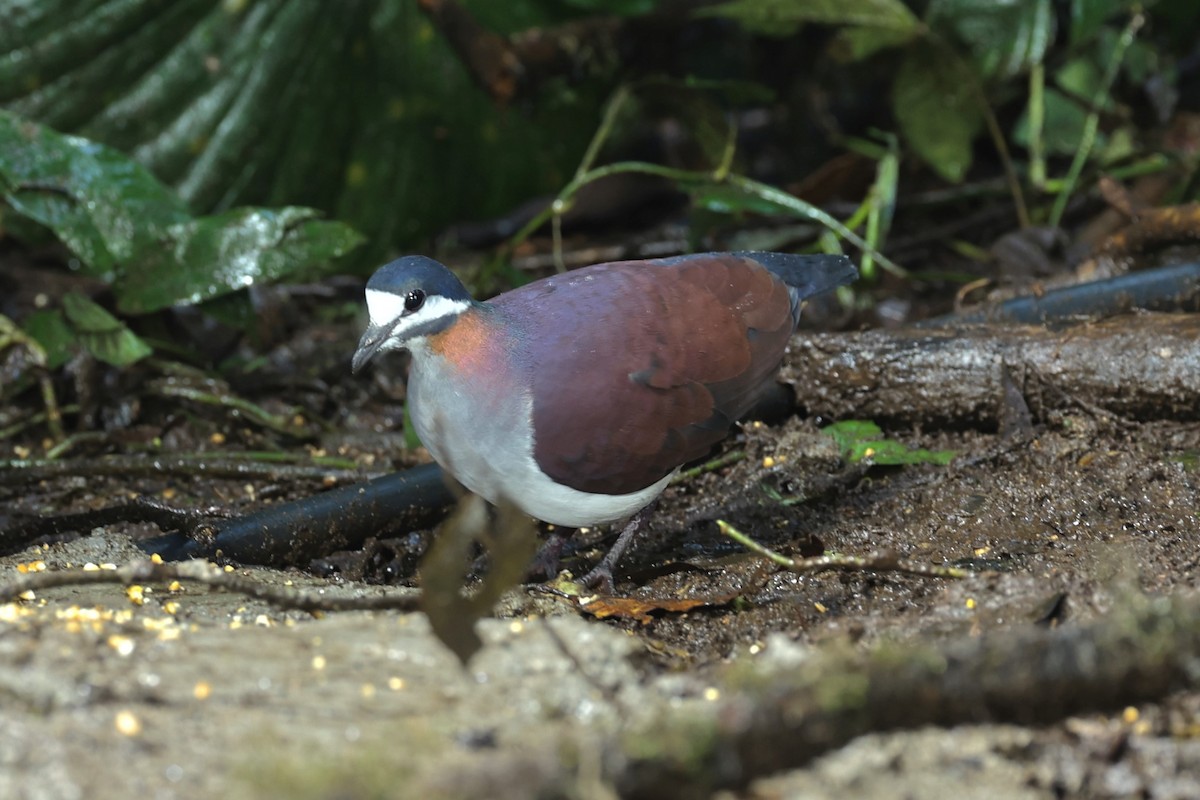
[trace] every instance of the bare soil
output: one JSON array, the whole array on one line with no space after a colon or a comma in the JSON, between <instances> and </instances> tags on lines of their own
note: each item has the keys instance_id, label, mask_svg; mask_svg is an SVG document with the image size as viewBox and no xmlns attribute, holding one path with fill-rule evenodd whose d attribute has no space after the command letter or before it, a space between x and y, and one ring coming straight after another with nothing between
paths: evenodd
<instances>
[{"instance_id":1,"label":"bare soil","mask_svg":"<svg viewBox=\"0 0 1200 800\"><path fill-rule=\"evenodd\" d=\"M986 428L894 429L887 433L914 446L957 451L954 464L849 470L815 420L743 426L724 446L746 457L669 488L649 533L620 566L616 594L659 602L690 598L707 601L685 611L652 610L644 617L593 618L575 602L531 585L512 591L479 628L486 646L464 667L434 638L423 615L391 612L307 614L189 585L146 587L140 598L115 585L52 589L0 609L0 798L250 797L532 797L567 784L576 797L611 797L601 743L646 721L697 714L736 693L738 669L751 662L796 671L817 654L915 641L935 642L1102 620L1139 595L1195 595L1200 547L1200 424L1165 420L1140 421L1085 410L1037 418L1032 438L1007 440ZM738 791L738 797L1200 798L1200 692L1179 692L1154 703L1033 728L987 723L872 734ZM270 500L319 492L321 482L172 476L61 477L0 486L4 517L96 508L138 494L184 507L251 510ZM396 426L401 392L393 377L380 376L368 392L345 379L324 391L343 411L321 444L375 466L397 462L395 439L367 433ZM962 566L972 573L961 581L876 572L789 573L747 552L718 533L715 520L724 519L763 544L790 555L898 553L917 562ZM117 525L38 544L0 559L0 572L124 563L145 556L133 540L158 532L148 525ZM162 413L147 407L137 427L168 434L164 448L195 449L248 448L262 437L220 410L189 407L164 427ZM257 580L341 594L415 591L339 573L241 566L236 570ZM352 325L315 329L301 360L351 352ZM593 530L568 547L563 565L580 574L612 539ZM259 403L295 403L285 389ZM402 549L407 530L381 533Z\"/></svg>"}]
</instances>

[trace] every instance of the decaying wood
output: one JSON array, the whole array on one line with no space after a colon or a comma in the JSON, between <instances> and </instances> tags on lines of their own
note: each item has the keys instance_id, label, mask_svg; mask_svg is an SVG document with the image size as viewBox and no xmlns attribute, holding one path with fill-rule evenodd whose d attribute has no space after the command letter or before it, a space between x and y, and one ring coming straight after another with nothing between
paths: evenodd
<instances>
[{"instance_id":1,"label":"decaying wood","mask_svg":"<svg viewBox=\"0 0 1200 800\"><path fill-rule=\"evenodd\" d=\"M1054 411L1098 410L1136 419L1200 419L1200 314L1137 314L1056 330L1033 326L975 326L958 329L912 329L844 334L800 334L793 340L780 377L795 390L797 407L812 415L911 423L995 426L1005 417L1005 374L1013 380L1036 420Z\"/></svg>"},{"instance_id":2,"label":"decaying wood","mask_svg":"<svg viewBox=\"0 0 1200 800\"><path fill-rule=\"evenodd\" d=\"M795 669L766 668L740 675L742 688L705 716L664 718L619 742L610 757L613 780L621 797L709 797L714 788L743 786L752 779L801 765L867 732L991 722L1050 724L1075 714L1101 712L1164 698L1171 692L1196 686L1195 658L1200 654L1200 620L1194 600L1132 598L1105 619L1087 626L1054 629L1032 628L1013 633L965 638L944 644L883 645L864 655L827 653Z\"/></svg>"},{"instance_id":3,"label":"decaying wood","mask_svg":"<svg viewBox=\"0 0 1200 800\"><path fill-rule=\"evenodd\" d=\"M737 792L755 779L800 767L866 733L986 723L1053 724L1074 715L1110 712L1130 705L1161 700L1174 692L1198 686L1197 660L1200 656L1200 611L1195 600L1131 597L1105 618L1087 625L1052 628L1030 626L1013 632L966 636L949 642L882 644L866 651L825 647L799 663L739 662L723 676L713 676L721 698L710 704L634 723L604 738L563 742L562 770L527 769L523 754L495 751L492 758L473 758L470 764L455 762L457 786L476 787L494 786L495 776L518 771L535 781L523 787L529 795L552 797L578 795L579 770L576 766L580 746L592 753L599 784L615 787L611 795L626 798L708 798L721 789ZM414 795L431 795L445 784L416 785Z\"/></svg>"}]
</instances>

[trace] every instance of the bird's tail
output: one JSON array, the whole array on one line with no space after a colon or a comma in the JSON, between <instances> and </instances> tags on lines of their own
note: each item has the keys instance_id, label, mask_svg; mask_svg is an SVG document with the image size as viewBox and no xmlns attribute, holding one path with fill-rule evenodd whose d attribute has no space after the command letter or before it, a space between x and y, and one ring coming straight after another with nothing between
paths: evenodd
<instances>
[{"instance_id":1,"label":"bird's tail","mask_svg":"<svg viewBox=\"0 0 1200 800\"><path fill-rule=\"evenodd\" d=\"M751 259L761 264L785 282L793 291L793 297L798 301L823 293L852 282L858 277L858 272L853 262L845 255L803 255L769 252L738 252L734 255Z\"/></svg>"}]
</instances>

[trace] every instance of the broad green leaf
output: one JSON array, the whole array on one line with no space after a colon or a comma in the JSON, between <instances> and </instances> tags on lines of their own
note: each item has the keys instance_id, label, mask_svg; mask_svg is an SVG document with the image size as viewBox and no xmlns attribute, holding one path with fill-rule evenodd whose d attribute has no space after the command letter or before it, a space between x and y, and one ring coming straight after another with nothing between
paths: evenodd
<instances>
[{"instance_id":1,"label":"broad green leaf","mask_svg":"<svg viewBox=\"0 0 1200 800\"><path fill-rule=\"evenodd\" d=\"M300 207L236 209L217 216L192 219L179 199L140 165L118 152L78 137L66 136L0 110L0 192L16 212L47 227L81 259L84 271L113 284L122 313L145 313L180 303L196 303L260 283L284 278L303 279L360 244L363 237L342 223L317 220L318 212Z\"/></svg>"},{"instance_id":2,"label":"broad green leaf","mask_svg":"<svg viewBox=\"0 0 1200 800\"><path fill-rule=\"evenodd\" d=\"M1052 88L1047 88L1044 93L1044 113L1043 146L1046 153L1052 155L1066 156L1073 155L1078 148L1083 134L1087 113L1077 100L1072 99ZM1013 132L1013 138L1019 145L1029 148L1029 124L1028 113L1024 112L1017 122ZM1103 135L1098 137L1103 143Z\"/></svg>"},{"instance_id":3,"label":"broad green leaf","mask_svg":"<svg viewBox=\"0 0 1200 800\"><path fill-rule=\"evenodd\" d=\"M0 109L0 189L6 202L17 212L49 228L82 261L82 271L110 282L118 274L121 264L152 244L158 229L189 218L182 201L141 166L115 150L79 137L67 136Z\"/></svg>"},{"instance_id":4,"label":"broad green leaf","mask_svg":"<svg viewBox=\"0 0 1200 800\"><path fill-rule=\"evenodd\" d=\"M1086 56L1069 60L1054 73L1053 82L1066 92L1084 101L1097 95L1098 91L1104 84L1104 68L1095 58ZM1108 102L1111 106L1111 98L1105 98Z\"/></svg>"},{"instance_id":5,"label":"broad green leaf","mask_svg":"<svg viewBox=\"0 0 1200 800\"><path fill-rule=\"evenodd\" d=\"M963 62L942 50L929 47L913 47L907 52L892 87L893 110L904 138L916 153L948 181L957 182L963 180L972 160L972 144L983 123L982 113L971 90L975 78Z\"/></svg>"},{"instance_id":6,"label":"broad green leaf","mask_svg":"<svg viewBox=\"0 0 1200 800\"><path fill-rule=\"evenodd\" d=\"M219 213L235 207L310 206L370 233L370 247L359 250L361 268L386 255L428 241L449 223L498 215L530 197L556 190L566 179L593 132L595 117L611 83L549 82L517 112L501 115L418 4L405 0L335 3L309 0L0 0L0 105L55 130L81 135L127 153L186 200L191 214ZM543 0L463 0L483 27L504 35L581 17L587 9ZM89 269L106 278L121 261L94 228L72 244ZM615 13L631 13L650 6L653 0L571 0ZM598 77L610 78L619 65L603 63ZM30 213L61 213L32 207ZM9 149L0 143L0 160Z\"/></svg>"},{"instance_id":7,"label":"broad green leaf","mask_svg":"<svg viewBox=\"0 0 1200 800\"><path fill-rule=\"evenodd\" d=\"M145 313L183 303L200 303L258 283L270 282L285 276L313 275L315 269L355 248L363 239L355 230L341 223L319 220L313 209L286 207L278 209L236 209L224 214L193 220L167 229L163 245L154 253L147 255L139 270L131 270L115 284L118 309L124 313Z\"/></svg>"},{"instance_id":8,"label":"broad green leaf","mask_svg":"<svg viewBox=\"0 0 1200 800\"><path fill-rule=\"evenodd\" d=\"M25 332L39 343L45 352L47 369L56 369L66 363L71 355L72 347L77 341L76 335L66 321L61 310L47 310L35 311L27 318L22 326Z\"/></svg>"},{"instance_id":9,"label":"broad green leaf","mask_svg":"<svg viewBox=\"0 0 1200 800\"><path fill-rule=\"evenodd\" d=\"M858 462L869 458L873 463L883 465L901 465L927 463L946 465L952 461L957 453L948 450L932 451L921 448L910 448L900 442L884 439L880 428L873 421L847 420L825 427L822 432L832 436L847 461Z\"/></svg>"},{"instance_id":10,"label":"broad green leaf","mask_svg":"<svg viewBox=\"0 0 1200 800\"><path fill-rule=\"evenodd\" d=\"M716 6L703 8L696 12L699 16L717 16L735 20L748 31L773 36L791 36L805 23L858 26L870 28L879 28L912 33L919 27L919 21L901 0L729 0Z\"/></svg>"},{"instance_id":11,"label":"broad green leaf","mask_svg":"<svg viewBox=\"0 0 1200 800\"><path fill-rule=\"evenodd\" d=\"M990 77L1011 77L1025 72L1033 65L1042 62L1055 35L1056 21L1052 0L997 0L993 2L980 2L976 0L933 0L926 17L933 30L965 44L983 75Z\"/></svg>"},{"instance_id":12,"label":"broad green leaf","mask_svg":"<svg viewBox=\"0 0 1200 800\"><path fill-rule=\"evenodd\" d=\"M101 361L119 367L127 366L151 354L153 350L114 316L85 296L76 292L70 292L62 297L63 312L67 322L74 331L81 344L94 356Z\"/></svg>"}]
</instances>

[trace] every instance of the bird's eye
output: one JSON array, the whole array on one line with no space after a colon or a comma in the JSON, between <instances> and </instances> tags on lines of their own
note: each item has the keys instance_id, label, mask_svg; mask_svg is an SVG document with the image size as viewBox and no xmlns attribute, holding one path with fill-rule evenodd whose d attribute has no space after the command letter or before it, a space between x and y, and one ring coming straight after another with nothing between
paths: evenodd
<instances>
[{"instance_id":1,"label":"bird's eye","mask_svg":"<svg viewBox=\"0 0 1200 800\"><path fill-rule=\"evenodd\" d=\"M418 288L407 293L404 300L404 308L407 313L412 313L419 309L423 304L426 298L426 293Z\"/></svg>"}]
</instances>

